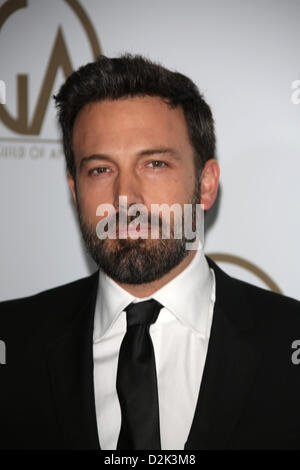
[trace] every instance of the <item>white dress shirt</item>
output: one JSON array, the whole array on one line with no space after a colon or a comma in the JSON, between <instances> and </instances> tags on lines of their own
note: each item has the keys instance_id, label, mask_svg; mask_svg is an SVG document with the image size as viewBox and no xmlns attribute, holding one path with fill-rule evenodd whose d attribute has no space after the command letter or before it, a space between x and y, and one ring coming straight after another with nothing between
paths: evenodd
<instances>
[{"instance_id":1,"label":"white dress shirt","mask_svg":"<svg viewBox=\"0 0 300 470\"><path fill-rule=\"evenodd\" d=\"M196 406L206 357L211 326L215 299L215 279L213 270L209 267L202 250L199 250L186 268L168 283L147 298L136 298L118 285L100 269L98 289L94 321L93 351L94 355L94 378L95 400L99 441L102 450L116 450L121 424L121 411L116 390L116 381L119 349L126 330L126 313L123 309L132 302L153 298L163 305L156 322L150 326L150 335L153 343L156 365L158 389L161 442L161 450L183 450L190 431Z\"/></svg>"}]
</instances>

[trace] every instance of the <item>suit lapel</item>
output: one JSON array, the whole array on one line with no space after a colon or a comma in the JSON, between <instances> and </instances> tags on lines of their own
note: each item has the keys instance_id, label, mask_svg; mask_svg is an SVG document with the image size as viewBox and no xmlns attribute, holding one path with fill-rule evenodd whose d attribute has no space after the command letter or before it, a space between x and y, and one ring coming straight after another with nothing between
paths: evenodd
<instances>
[{"instance_id":1,"label":"suit lapel","mask_svg":"<svg viewBox=\"0 0 300 470\"><path fill-rule=\"evenodd\" d=\"M184 449L230 449L230 439L243 409L247 404L247 396L251 389L259 363L260 354L251 342L252 332L254 327L253 314L251 307L251 299L248 299L242 283L229 277L208 258L209 266L214 269L216 280L216 298L211 331L207 355L204 371L193 421L187 441Z\"/></svg>"},{"instance_id":2,"label":"suit lapel","mask_svg":"<svg viewBox=\"0 0 300 470\"><path fill-rule=\"evenodd\" d=\"M86 291L86 300L83 306L67 329L65 333L48 347L46 354L54 398L60 427L62 432L63 448L74 449L100 449L98 437L95 404L93 374L93 322L98 280L98 271L90 277L90 283Z\"/></svg>"}]
</instances>

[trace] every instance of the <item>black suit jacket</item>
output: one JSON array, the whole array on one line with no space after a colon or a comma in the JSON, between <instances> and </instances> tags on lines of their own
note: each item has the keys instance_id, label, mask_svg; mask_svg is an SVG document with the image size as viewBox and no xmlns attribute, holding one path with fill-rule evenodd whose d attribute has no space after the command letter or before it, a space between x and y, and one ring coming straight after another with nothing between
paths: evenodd
<instances>
[{"instance_id":1,"label":"black suit jacket","mask_svg":"<svg viewBox=\"0 0 300 470\"><path fill-rule=\"evenodd\" d=\"M207 258L216 275L216 300L206 362L193 421L185 446L186 450L207 449L300 449L300 365L294 365L291 359L293 351L291 345L295 339L300 339L300 302L256 287L228 276L211 260ZM98 271L89 277L25 298L0 303L0 338L6 342L6 364L0 366L0 449L100 449L97 430L93 380L93 319L98 281Z\"/></svg>"}]
</instances>

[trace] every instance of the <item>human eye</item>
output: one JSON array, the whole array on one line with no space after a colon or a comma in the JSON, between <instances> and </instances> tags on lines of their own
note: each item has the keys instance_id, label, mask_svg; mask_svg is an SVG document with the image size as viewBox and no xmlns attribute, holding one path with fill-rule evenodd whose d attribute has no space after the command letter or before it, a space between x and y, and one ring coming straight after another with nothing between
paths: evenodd
<instances>
[{"instance_id":1,"label":"human eye","mask_svg":"<svg viewBox=\"0 0 300 470\"><path fill-rule=\"evenodd\" d=\"M162 168L166 166L168 166L166 162L159 160L154 160L150 162L147 164L151 166L151 168Z\"/></svg>"},{"instance_id":2,"label":"human eye","mask_svg":"<svg viewBox=\"0 0 300 470\"><path fill-rule=\"evenodd\" d=\"M111 170L107 167L97 167L92 169L91 168L88 172L88 175L93 177L93 176L95 177L100 176L98 175L105 173L107 173Z\"/></svg>"}]
</instances>

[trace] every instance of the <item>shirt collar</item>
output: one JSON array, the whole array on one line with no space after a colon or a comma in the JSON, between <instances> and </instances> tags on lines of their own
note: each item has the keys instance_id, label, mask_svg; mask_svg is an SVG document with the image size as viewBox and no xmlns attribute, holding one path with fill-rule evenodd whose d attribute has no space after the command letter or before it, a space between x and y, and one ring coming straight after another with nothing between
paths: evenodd
<instances>
[{"instance_id":1,"label":"shirt collar","mask_svg":"<svg viewBox=\"0 0 300 470\"><path fill-rule=\"evenodd\" d=\"M215 282L213 270L210 269L205 257L202 249L196 251L195 256L186 268L174 278L146 299L152 298L158 301L182 323L186 326L196 330L201 336L205 337L207 332L207 325L210 309L212 308L214 300ZM94 342L97 342L110 328L128 304L135 301L146 300L135 297L120 286L108 276L100 269L95 315L94 328Z\"/></svg>"}]
</instances>

